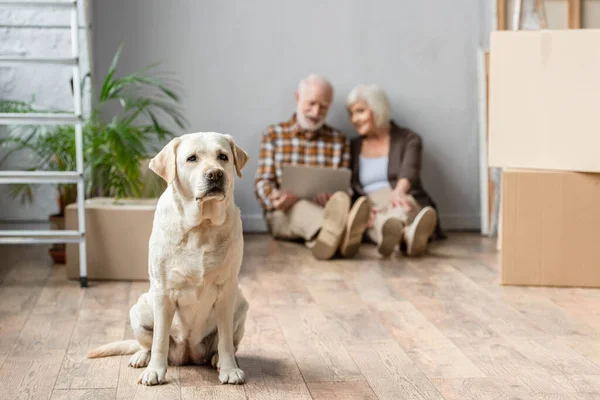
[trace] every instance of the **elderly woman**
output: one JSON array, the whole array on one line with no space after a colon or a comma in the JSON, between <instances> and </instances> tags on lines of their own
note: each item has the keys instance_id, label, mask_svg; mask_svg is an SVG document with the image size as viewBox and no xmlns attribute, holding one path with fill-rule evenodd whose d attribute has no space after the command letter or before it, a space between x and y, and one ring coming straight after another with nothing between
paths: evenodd
<instances>
[{"instance_id":1,"label":"elderly woman","mask_svg":"<svg viewBox=\"0 0 600 400\"><path fill-rule=\"evenodd\" d=\"M367 231L368 237L377 244L379 253L384 257L389 256L399 244L408 256L419 256L423 254L430 239L435 231L438 238L446 237L440 227L436 205L424 189L420 180L422 143L420 136L408 129L396 125L391 118L391 108L386 93L377 85L358 85L349 94L346 103L353 125L360 135L351 142L352 189L357 197L366 195L371 201L373 208Z\"/></svg>"}]
</instances>

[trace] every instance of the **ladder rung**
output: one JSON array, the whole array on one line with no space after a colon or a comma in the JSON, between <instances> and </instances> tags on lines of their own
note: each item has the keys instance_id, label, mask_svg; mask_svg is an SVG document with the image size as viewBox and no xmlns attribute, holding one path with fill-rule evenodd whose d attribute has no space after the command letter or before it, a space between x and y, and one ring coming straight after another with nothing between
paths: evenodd
<instances>
[{"instance_id":1,"label":"ladder rung","mask_svg":"<svg viewBox=\"0 0 600 400\"><path fill-rule=\"evenodd\" d=\"M75 114L65 113L0 113L0 125L53 125L74 124L82 121Z\"/></svg>"},{"instance_id":2,"label":"ladder rung","mask_svg":"<svg viewBox=\"0 0 600 400\"><path fill-rule=\"evenodd\" d=\"M44 244L67 243L81 243L84 239L82 236L78 237L58 237L54 238L46 237L28 237L16 236L14 237L0 237L0 244Z\"/></svg>"},{"instance_id":3,"label":"ladder rung","mask_svg":"<svg viewBox=\"0 0 600 400\"><path fill-rule=\"evenodd\" d=\"M64 7L72 7L76 5L77 1L75 0L14 0L0 0L0 6L41 6Z\"/></svg>"},{"instance_id":4,"label":"ladder rung","mask_svg":"<svg viewBox=\"0 0 600 400\"><path fill-rule=\"evenodd\" d=\"M0 237L26 237L30 238L41 237L51 237L55 238L62 237L81 237L82 235L79 231L73 230L19 230L16 229L12 230L0 230Z\"/></svg>"},{"instance_id":5,"label":"ladder rung","mask_svg":"<svg viewBox=\"0 0 600 400\"><path fill-rule=\"evenodd\" d=\"M71 29L71 25L53 25L31 24L0 24L0 28L5 29L63 29L61 30ZM80 25L79 28L80 30L91 29L91 25Z\"/></svg>"},{"instance_id":6,"label":"ladder rung","mask_svg":"<svg viewBox=\"0 0 600 400\"><path fill-rule=\"evenodd\" d=\"M9 184L28 183L32 184L37 183L77 183L84 178L78 173L69 171L68 172L52 171L0 171L0 184Z\"/></svg>"},{"instance_id":7,"label":"ladder rung","mask_svg":"<svg viewBox=\"0 0 600 400\"><path fill-rule=\"evenodd\" d=\"M68 57L40 57L18 56L8 56L4 55L0 57L0 62L7 63L23 63L46 64L53 64L72 65L76 65L78 61L78 58Z\"/></svg>"}]
</instances>

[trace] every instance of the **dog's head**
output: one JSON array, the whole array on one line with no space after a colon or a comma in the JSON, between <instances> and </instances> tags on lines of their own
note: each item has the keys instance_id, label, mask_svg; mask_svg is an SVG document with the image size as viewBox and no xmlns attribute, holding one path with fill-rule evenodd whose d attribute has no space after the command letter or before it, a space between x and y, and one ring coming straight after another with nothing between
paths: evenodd
<instances>
[{"instance_id":1,"label":"dog's head","mask_svg":"<svg viewBox=\"0 0 600 400\"><path fill-rule=\"evenodd\" d=\"M182 135L173 139L150 161L149 168L164 179L169 185L173 185L183 198L203 203L207 201L216 202L221 202L232 197L234 184L234 175L242 176L241 172L248 160L248 154L238 146L231 135L212 132L200 132Z\"/></svg>"}]
</instances>

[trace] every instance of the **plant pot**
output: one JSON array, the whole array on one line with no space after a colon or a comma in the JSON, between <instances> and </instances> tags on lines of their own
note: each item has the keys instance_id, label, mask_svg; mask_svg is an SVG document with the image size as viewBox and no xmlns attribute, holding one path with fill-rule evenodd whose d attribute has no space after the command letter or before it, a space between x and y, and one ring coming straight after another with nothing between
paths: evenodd
<instances>
[{"instance_id":1,"label":"plant pot","mask_svg":"<svg viewBox=\"0 0 600 400\"><path fill-rule=\"evenodd\" d=\"M65 264L66 254L66 248L65 243L54 243L48 252L52 259L55 264ZM65 230L65 219L64 215L60 214L54 214L49 216L50 228L52 230Z\"/></svg>"}]
</instances>

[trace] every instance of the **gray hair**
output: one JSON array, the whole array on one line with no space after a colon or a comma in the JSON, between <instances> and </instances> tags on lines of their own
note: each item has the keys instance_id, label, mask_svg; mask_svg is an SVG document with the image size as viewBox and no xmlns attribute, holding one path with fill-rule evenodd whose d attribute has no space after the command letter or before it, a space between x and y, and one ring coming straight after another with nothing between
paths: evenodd
<instances>
[{"instance_id":1,"label":"gray hair","mask_svg":"<svg viewBox=\"0 0 600 400\"><path fill-rule=\"evenodd\" d=\"M329 80L322 76L315 74L311 74L301 80L298 85L298 93L302 93L303 89L309 84L318 84L323 86L329 90L333 97L334 90L332 85Z\"/></svg>"},{"instance_id":2,"label":"gray hair","mask_svg":"<svg viewBox=\"0 0 600 400\"><path fill-rule=\"evenodd\" d=\"M379 127L383 126L390 122L391 118L391 107L389 99L385 91L379 86L374 84L370 85L360 84L353 88L347 97L346 102L346 106L349 108L358 101L363 101L372 111L375 125Z\"/></svg>"}]
</instances>

